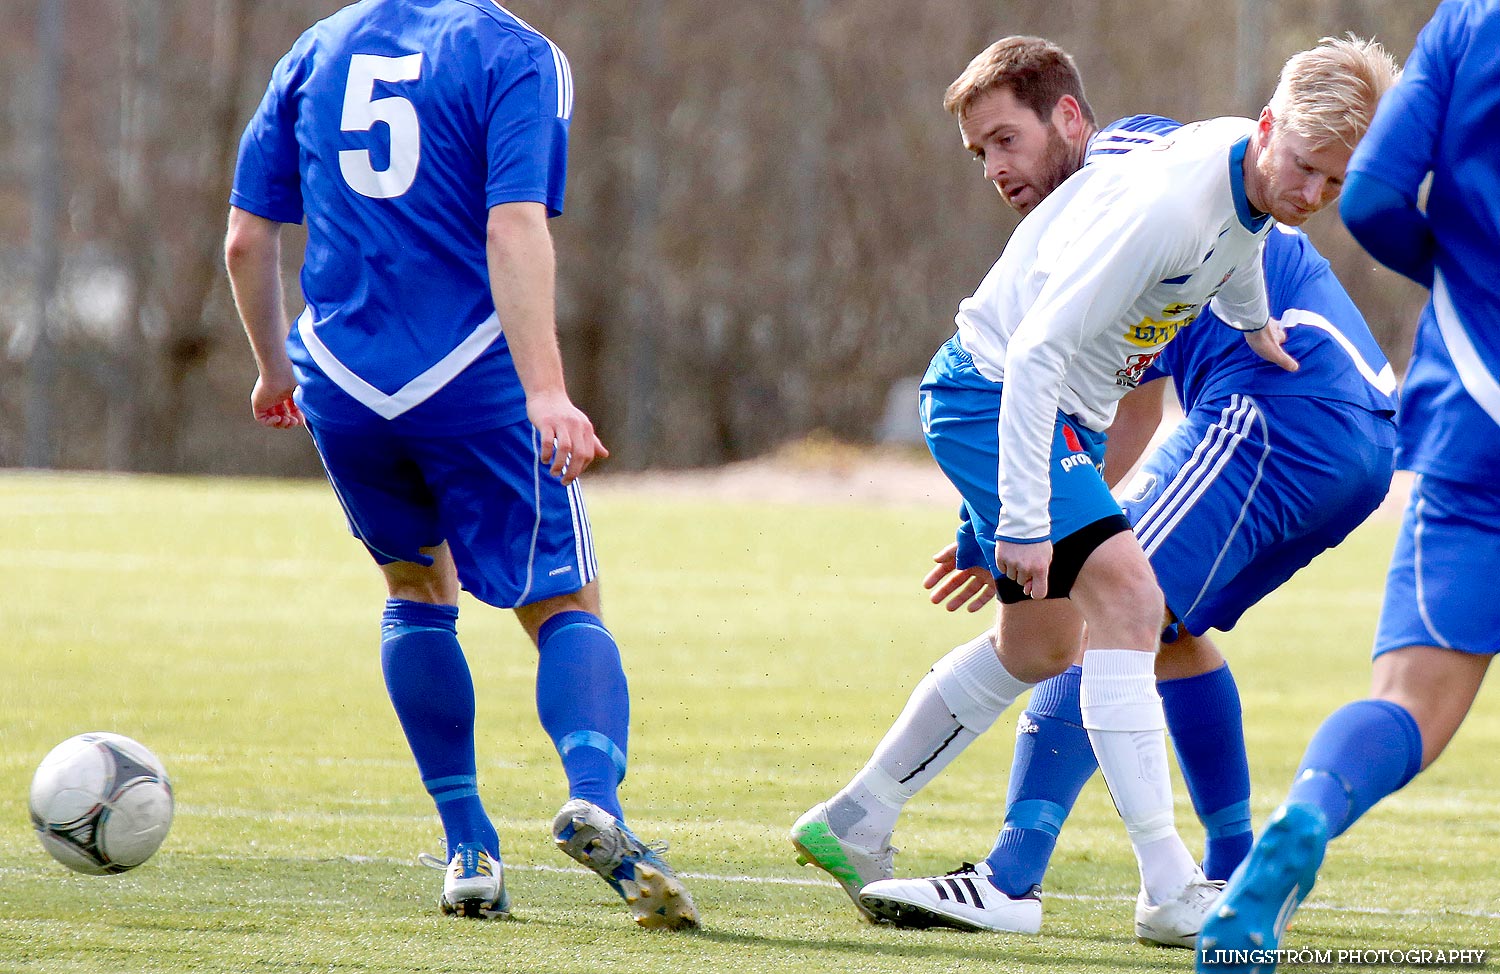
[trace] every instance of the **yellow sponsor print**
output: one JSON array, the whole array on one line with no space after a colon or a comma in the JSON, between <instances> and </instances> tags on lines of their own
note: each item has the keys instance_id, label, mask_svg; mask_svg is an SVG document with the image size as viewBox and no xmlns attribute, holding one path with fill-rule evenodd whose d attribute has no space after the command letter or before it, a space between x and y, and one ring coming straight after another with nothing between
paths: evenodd
<instances>
[{"instance_id":1,"label":"yellow sponsor print","mask_svg":"<svg viewBox=\"0 0 1500 974\"><path fill-rule=\"evenodd\" d=\"M1179 330L1191 323L1198 306L1190 304L1174 304L1163 310L1164 318L1158 319L1147 317L1129 328L1124 335L1127 341L1139 348L1154 348L1165 344L1175 337Z\"/></svg>"}]
</instances>

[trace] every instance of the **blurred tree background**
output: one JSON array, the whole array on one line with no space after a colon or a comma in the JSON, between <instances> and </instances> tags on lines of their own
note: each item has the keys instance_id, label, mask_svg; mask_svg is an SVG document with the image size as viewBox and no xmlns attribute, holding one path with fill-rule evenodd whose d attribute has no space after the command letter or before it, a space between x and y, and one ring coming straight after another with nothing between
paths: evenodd
<instances>
[{"instance_id":1,"label":"blurred tree background","mask_svg":"<svg viewBox=\"0 0 1500 974\"><path fill-rule=\"evenodd\" d=\"M974 53L1006 33L1043 34L1075 53L1099 121L1149 111L1186 120L1259 110L1285 57L1330 33L1374 35L1403 59L1435 4L1380 0L1053 0L951 0L937 5L881 0L590 0L568 3L517 0L510 6L569 53L577 87L566 215L553 224L559 247L559 323L574 397L594 418L620 467L709 465L746 458L817 430L860 443L875 438L892 388L918 374L952 330L952 316L1002 248L1015 222L963 150L940 96ZM305 437L261 430L248 417L253 366L229 299L220 250L236 144L277 60L304 28L343 4L327 0L8 0L0 57L8 84L0 99L0 464L166 472L313 474L320 468ZM1400 369L1424 293L1374 265L1328 212L1309 227ZM297 233L287 234L289 301L296 298Z\"/></svg>"}]
</instances>

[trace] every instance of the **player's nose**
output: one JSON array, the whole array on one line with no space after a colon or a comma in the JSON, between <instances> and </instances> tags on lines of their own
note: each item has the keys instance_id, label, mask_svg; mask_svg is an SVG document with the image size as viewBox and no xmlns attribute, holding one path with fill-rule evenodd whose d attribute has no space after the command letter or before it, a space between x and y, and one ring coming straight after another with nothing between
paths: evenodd
<instances>
[{"instance_id":1,"label":"player's nose","mask_svg":"<svg viewBox=\"0 0 1500 974\"><path fill-rule=\"evenodd\" d=\"M1303 199L1308 207L1319 207L1329 201L1328 193L1332 187L1330 182L1325 176L1317 175L1308 179L1303 186Z\"/></svg>"}]
</instances>

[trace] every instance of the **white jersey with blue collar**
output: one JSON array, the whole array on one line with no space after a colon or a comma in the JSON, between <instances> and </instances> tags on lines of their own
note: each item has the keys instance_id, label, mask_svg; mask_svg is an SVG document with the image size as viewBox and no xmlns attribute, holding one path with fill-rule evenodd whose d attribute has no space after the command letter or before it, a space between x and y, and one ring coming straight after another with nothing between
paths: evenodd
<instances>
[{"instance_id":1,"label":"white jersey with blue collar","mask_svg":"<svg viewBox=\"0 0 1500 974\"><path fill-rule=\"evenodd\" d=\"M1223 118L1189 125L1143 149L1090 165L1074 174L1025 218L974 295L962 302L956 318L960 342L983 375L1006 386L1000 410L999 490L1001 503L999 537L1036 542L1049 536L1049 455L1053 428L1060 410L1094 431L1109 428L1119 399L1137 384L1162 348L1210 302L1221 319L1245 330L1264 327L1269 314L1259 252L1272 221L1251 209L1243 187L1243 157L1255 123L1246 118Z\"/></svg>"},{"instance_id":2,"label":"white jersey with blue collar","mask_svg":"<svg viewBox=\"0 0 1500 974\"><path fill-rule=\"evenodd\" d=\"M1240 336L1225 328L1211 310L1205 309L1193 327L1184 330L1153 363L1144 381L1171 375L1184 410L1190 410L1200 402L1223 398L1238 392L1251 392L1258 397L1282 396L1344 402L1384 415L1395 412L1395 375L1363 317L1322 257L1301 230L1279 224L1265 242L1263 264L1271 313L1288 329L1285 349L1299 362L1299 370L1291 373L1257 355ZM1156 143L1180 127L1180 122L1159 116L1135 115L1113 122L1093 136L1085 164Z\"/></svg>"}]
</instances>

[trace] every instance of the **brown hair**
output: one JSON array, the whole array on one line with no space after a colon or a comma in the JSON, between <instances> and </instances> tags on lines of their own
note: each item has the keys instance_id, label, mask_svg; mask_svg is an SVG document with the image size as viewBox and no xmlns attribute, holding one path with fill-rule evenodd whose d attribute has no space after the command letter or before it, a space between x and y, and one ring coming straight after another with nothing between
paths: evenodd
<instances>
[{"instance_id":1,"label":"brown hair","mask_svg":"<svg viewBox=\"0 0 1500 974\"><path fill-rule=\"evenodd\" d=\"M975 57L946 91L943 103L944 109L962 119L976 99L993 90L1008 88L1017 100L1029 107L1045 122L1050 121L1052 110L1063 95L1071 95L1078 103L1086 120L1092 125L1095 121L1093 112L1085 96L1082 80L1071 56L1059 46L1042 38L1026 36L1012 36L998 40Z\"/></svg>"}]
</instances>

